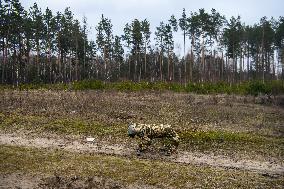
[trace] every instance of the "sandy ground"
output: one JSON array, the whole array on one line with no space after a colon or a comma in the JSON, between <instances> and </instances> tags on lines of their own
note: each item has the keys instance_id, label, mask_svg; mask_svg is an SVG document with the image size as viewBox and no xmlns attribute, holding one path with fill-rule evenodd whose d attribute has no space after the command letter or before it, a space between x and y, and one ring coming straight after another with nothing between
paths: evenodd
<instances>
[{"instance_id":1,"label":"sandy ground","mask_svg":"<svg viewBox=\"0 0 284 189\"><path fill-rule=\"evenodd\" d=\"M71 189L69 188L76 189L103 189L101 188L108 189L157 189L157 187L146 185L141 184L137 184L125 186L118 182L108 179L97 177L82 178L78 177L72 177L66 178L57 176L47 177L43 175L35 175L37 176L31 175L18 174L14 173L16 174L4 175L0 174L0 189Z\"/></svg>"},{"instance_id":2,"label":"sandy ground","mask_svg":"<svg viewBox=\"0 0 284 189\"><path fill-rule=\"evenodd\" d=\"M126 125L130 122L157 123L165 123L173 125L175 129L179 130L220 131L231 133L252 133L256 136L275 138L284 136L284 96L275 97L274 102L269 102L263 97L224 95L199 95L183 93L138 92L88 91L79 92L73 91L0 91L0 123L8 116L16 116L17 122L23 130L0 131L0 145L20 146L43 149L59 149L74 153L100 154L113 155L121 157L136 158L135 146L124 143L115 142L115 138L96 138L93 143L87 142L85 136L72 137L53 134L47 130L48 134L35 132L33 136L23 127L30 126L32 131L39 125L49 127L49 123L55 120L82 120L88 124L99 123L113 129L120 125ZM154 148L142 154L139 158L184 164L202 165L225 169L244 170L273 178L284 176L284 165L283 158L277 154L264 154L265 158L254 159L247 147L248 155L244 155L236 149L231 148L238 155L234 156L228 154L222 155L213 155L215 148L208 154L192 150L192 152L179 150L177 154L166 156L161 150ZM155 188L141 184L137 185L127 186L108 179L93 177L88 179L84 178L65 178L58 176L48 177L44 175L33 175L17 173L6 175L0 174L0 188L103 188ZM255 154L262 156L261 151ZM281 146L277 146L281 152Z\"/></svg>"},{"instance_id":3,"label":"sandy ground","mask_svg":"<svg viewBox=\"0 0 284 189\"><path fill-rule=\"evenodd\" d=\"M135 150L122 145L112 145L102 141L87 142L85 139L79 140L66 139L54 138L30 138L24 135L8 134L0 134L0 144L5 145L19 146L28 147L40 148L53 149L60 149L72 152L103 154L132 157L137 155L136 154ZM284 175L284 164L277 164L273 162L263 162L252 160L245 159L241 160L231 159L229 157L221 156L216 156L208 155L200 153L193 153L181 151L176 152L178 153L170 156L166 156L160 153L148 153L146 152L141 155L141 158L147 158L186 164L207 165L215 167L220 167L232 169L239 169L251 171L256 172L260 174L268 175L273 177L275 176Z\"/></svg>"}]
</instances>

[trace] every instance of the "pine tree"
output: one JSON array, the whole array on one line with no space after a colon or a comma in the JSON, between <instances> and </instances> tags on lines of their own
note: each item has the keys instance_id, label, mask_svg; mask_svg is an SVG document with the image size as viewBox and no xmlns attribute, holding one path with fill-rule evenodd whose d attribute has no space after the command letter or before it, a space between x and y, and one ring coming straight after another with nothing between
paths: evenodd
<instances>
[{"instance_id":1,"label":"pine tree","mask_svg":"<svg viewBox=\"0 0 284 189\"><path fill-rule=\"evenodd\" d=\"M20 81L21 80L23 67L22 66L22 57L24 49L23 46L23 29L24 29L23 25L23 21L25 14L24 15L24 10L19 0L14 0L12 1L5 1L7 2L9 7L10 7L9 13L9 18L8 18L10 25L9 32L10 36L9 39L10 43L11 47L10 50L12 53L12 62L10 70L11 70L11 82L14 84L18 85Z\"/></svg>"},{"instance_id":2,"label":"pine tree","mask_svg":"<svg viewBox=\"0 0 284 189\"><path fill-rule=\"evenodd\" d=\"M224 31L223 38L223 42L227 48L227 53L228 57L233 59L233 68L234 76L232 79L234 82L237 78L237 57L239 56L241 48L242 31L242 27L240 19L241 19L239 15L237 18L233 17L231 18L229 23L227 23L227 26Z\"/></svg>"},{"instance_id":3,"label":"pine tree","mask_svg":"<svg viewBox=\"0 0 284 189\"><path fill-rule=\"evenodd\" d=\"M107 80L110 78L109 72L110 74L109 66L111 59L110 55L112 40L113 40L112 27L111 20L110 20L102 15L101 20L96 28L97 32L97 38L96 42L98 46L98 48L101 52L103 56L104 62L104 79Z\"/></svg>"},{"instance_id":4,"label":"pine tree","mask_svg":"<svg viewBox=\"0 0 284 189\"><path fill-rule=\"evenodd\" d=\"M208 80L214 81L214 76L216 74L211 72L215 72L215 58L216 60L215 53L215 48L213 51L213 46L217 46L219 42L218 39L218 37L221 31L221 26L222 28L225 18L224 20L224 16L221 16L215 9L211 9L211 14L209 14L209 19L207 25L207 32L206 30L209 39L207 41L207 45L208 43L211 49L210 59L208 63ZM213 61L210 60L213 59Z\"/></svg>"},{"instance_id":5,"label":"pine tree","mask_svg":"<svg viewBox=\"0 0 284 189\"><path fill-rule=\"evenodd\" d=\"M5 67L6 57L5 53L6 45L5 39L6 33L7 25L5 25L6 19L6 8L3 1L1 0L0 1L0 52L2 52L1 70L1 83L4 84L5 82Z\"/></svg>"},{"instance_id":6,"label":"pine tree","mask_svg":"<svg viewBox=\"0 0 284 189\"><path fill-rule=\"evenodd\" d=\"M122 38L125 42L127 47L130 48L131 53L134 60L134 68L133 77L132 77L134 81L138 80L139 82L141 79L142 73L142 69L143 65L142 64L140 54L141 56L142 49L145 51L148 46L150 37L150 32L149 28L150 26L147 20L141 21L141 23L138 19L134 19L131 24L127 23L124 29L124 34ZM130 74L131 66L129 63L129 76ZM139 75L137 72L139 68ZM144 62L144 68L145 66L145 60Z\"/></svg>"},{"instance_id":7,"label":"pine tree","mask_svg":"<svg viewBox=\"0 0 284 189\"><path fill-rule=\"evenodd\" d=\"M53 17L52 12L49 8L46 8L45 13L43 16L43 22L44 26L43 35L44 42L43 42L45 46L44 48L46 53L46 59L45 66L48 66L48 71L49 69L48 76L49 82L52 82L52 63L51 59L52 53L54 49L53 45L54 43L55 38L54 31L54 21L55 21Z\"/></svg>"},{"instance_id":8,"label":"pine tree","mask_svg":"<svg viewBox=\"0 0 284 189\"><path fill-rule=\"evenodd\" d=\"M160 80L163 81L163 61L164 57L165 41L164 42L165 35L164 37L165 26L164 22L160 22L160 24L156 29L157 31L155 32L156 38L155 36L156 44L160 49L159 48L160 53L159 57L160 67L159 71L160 73Z\"/></svg>"},{"instance_id":9,"label":"pine tree","mask_svg":"<svg viewBox=\"0 0 284 189\"><path fill-rule=\"evenodd\" d=\"M183 33L183 37L184 51L184 57L185 55L185 45L186 41L185 43L186 36L186 32L188 28L187 18L186 14L185 9L183 9L182 16L179 20L179 26L181 29ZM174 20L173 21L174 23Z\"/></svg>"},{"instance_id":10,"label":"pine tree","mask_svg":"<svg viewBox=\"0 0 284 189\"><path fill-rule=\"evenodd\" d=\"M183 33L183 37L184 53L184 61L185 59L184 66L185 82L186 84L187 82L187 62L185 57L186 55L185 50L186 38L186 34L188 33L186 33L188 29L187 17L186 14L185 9L183 9L182 16L179 20L179 26Z\"/></svg>"},{"instance_id":11,"label":"pine tree","mask_svg":"<svg viewBox=\"0 0 284 189\"><path fill-rule=\"evenodd\" d=\"M168 19L169 24L172 28L173 32L177 32L178 30L178 24L177 20L173 14L169 20ZM172 79L175 80L175 62L179 62L177 61L173 61L172 64ZM175 60L174 58L173 56L173 60ZM174 49L174 44L173 47Z\"/></svg>"},{"instance_id":12,"label":"pine tree","mask_svg":"<svg viewBox=\"0 0 284 189\"><path fill-rule=\"evenodd\" d=\"M33 49L31 49L36 51L36 61L35 61L37 69L36 77L37 79L35 80L39 81L41 80L40 78L41 76L40 69L40 54L42 42L43 30L43 18L41 10L35 2L33 6L33 7L30 8L30 17L31 17L33 22L32 27L33 33L32 46L36 48Z\"/></svg>"},{"instance_id":13,"label":"pine tree","mask_svg":"<svg viewBox=\"0 0 284 189\"><path fill-rule=\"evenodd\" d=\"M12 33L12 15L11 17L12 9L12 1L10 0L5 0L4 3L2 1L1 4L2 8L1 9L2 14L1 12L2 18L1 20L2 24L2 28L1 32L3 35L3 54L2 73L2 83L6 82L7 83L11 83L11 78L10 76L13 71L9 64L8 57L9 59L9 54L8 54L10 46L11 46L10 41L10 40Z\"/></svg>"},{"instance_id":14,"label":"pine tree","mask_svg":"<svg viewBox=\"0 0 284 189\"><path fill-rule=\"evenodd\" d=\"M173 68L172 61L171 62L172 58L172 52L174 48L173 33L172 28L170 24L166 24L163 32L164 34L164 40L163 40L165 44L165 47L167 51L168 63L168 80L171 81L172 81L173 77L173 70L172 72Z\"/></svg>"},{"instance_id":15,"label":"pine tree","mask_svg":"<svg viewBox=\"0 0 284 189\"><path fill-rule=\"evenodd\" d=\"M138 77L138 81L140 81L141 77L141 71L142 71L140 58L141 50L142 45L143 47L142 41L143 43L142 34L142 29L140 21L137 19L135 19L132 23L131 25L132 29L132 40L133 48L135 56L135 60L134 75L134 80L137 80ZM137 68L139 65L139 76L137 77Z\"/></svg>"},{"instance_id":16,"label":"pine tree","mask_svg":"<svg viewBox=\"0 0 284 189\"><path fill-rule=\"evenodd\" d=\"M123 59L124 51L123 47L121 43L121 37L117 36L114 37L113 52L113 56L115 63L116 65L117 63L117 73L116 78L119 79L120 79L121 75L121 64L123 63Z\"/></svg>"},{"instance_id":17,"label":"pine tree","mask_svg":"<svg viewBox=\"0 0 284 189\"><path fill-rule=\"evenodd\" d=\"M18 84L32 82L69 82L94 78L113 81L126 77L135 81L148 80L155 81L156 79L174 81L175 74L179 74L179 81L185 83L189 81L212 82L223 80L230 82L240 82L244 80L260 79L264 82L277 77L281 72L284 79L284 18L280 17L278 21L264 17L257 23L253 25L246 25L242 23L240 17L233 17L224 25L226 19L213 8L210 13L202 9L187 16L184 8L181 17L177 20L173 14L167 22L163 22L156 28L155 35L156 46L151 46L150 37L151 37L150 22L146 19L141 21L136 19L125 25L123 35L113 37L111 20L106 18L102 15L101 19L96 28L97 33L96 42L88 39L89 30L86 17L81 21L76 20L70 8L66 8L63 13L58 12L54 15L48 7L43 13L36 3L26 12L22 6L19 0L0 0L0 77L2 83ZM183 56L180 61L173 51L174 47L173 33L181 29L183 36ZM186 40L190 41L190 52L186 54ZM129 50L124 59L124 48L121 41ZM275 63L274 57L277 57L278 63ZM281 70L277 70L281 63ZM174 72L176 66L178 71Z\"/></svg>"},{"instance_id":18,"label":"pine tree","mask_svg":"<svg viewBox=\"0 0 284 189\"><path fill-rule=\"evenodd\" d=\"M206 13L204 9L199 9L198 18L199 18L200 28L200 34L202 39L201 46L201 67L202 65L201 80L204 81L205 81L206 66L205 57L207 40L209 29L209 25L210 17L208 13Z\"/></svg>"},{"instance_id":19,"label":"pine tree","mask_svg":"<svg viewBox=\"0 0 284 189\"><path fill-rule=\"evenodd\" d=\"M34 34L33 33L33 23L32 19L27 11L24 13L26 14L23 21L23 25L24 31L23 30L24 41L24 45L25 63L25 67L24 82L31 82L32 78L35 78L36 73L35 73L32 71L34 67L33 66L35 65L31 65L31 58L32 42Z\"/></svg>"},{"instance_id":20,"label":"pine tree","mask_svg":"<svg viewBox=\"0 0 284 189\"><path fill-rule=\"evenodd\" d=\"M88 32L87 19L84 15L83 20L83 34L82 32L83 36L83 54L84 52L83 58L84 56L83 61L83 69L84 71L87 70L86 63L86 50L88 42L87 34ZM84 73L83 75L85 75Z\"/></svg>"},{"instance_id":21,"label":"pine tree","mask_svg":"<svg viewBox=\"0 0 284 189\"><path fill-rule=\"evenodd\" d=\"M142 34L143 41L144 47L144 79L146 79L147 71L147 50L150 46L149 47L150 43L150 38L151 34L150 29L150 25L149 21L147 21L146 19L142 21L141 24L142 32L141 30Z\"/></svg>"},{"instance_id":22,"label":"pine tree","mask_svg":"<svg viewBox=\"0 0 284 189\"><path fill-rule=\"evenodd\" d=\"M281 65L282 71L281 69L282 77L282 81L284 78L284 17L280 17L277 23L276 31L275 36L275 45L278 52L278 61L282 62L281 63Z\"/></svg>"},{"instance_id":23,"label":"pine tree","mask_svg":"<svg viewBox=\"0 0 284 189\"><path fill-rule=\"evenodd\" d=\"M82 59L85 60L85 41L84 39L83 46L83 50L80 49L82 49L81 40L82 40L81 37L80 24L78 20L75 20L73 24L72 31L72 36L73 50L75 58L75 76L74 80L76 81L80 79L78 78L84 78L84 72L78 70L81 70L80 67L79 63L81 59L83 53L84 58ZM85 65L83 63L83 70Z\"/></svg>"},{"instance_id":24,"label":"pine tree","mask_svg":"<svg viewBox=\"0 0 284 189\"><path fill-rule=\"evenodd\" d=\"M174 32L177 32L178 30L178 24L177 20L173 14L169 20L169 23L171 26Z\"/></svg>"},{"instance_id":25,"label":"pine tree","mask_svg":"<svg viewBox=\"0 0 284 189\"><path fill-rule=\"evenodd\" d=\"M272 21L267 20L266 16L265 18L264 16L262 19L261 17L260 25L262 28L261 50L262 74L262 78L263 84L266 79L271 79L271 61L272 63L271 59L273 59L274 55L274 41L275 33L272 27Z\"/></svg>"},{"instance_id":26,"label":"pine tree","mask_svg":"<svg viewBox=\"0 0 284 189\"><path fill-rule=\"evenodd\" d=\"M198 17L197 13L192 13L191 11L191 15L192 16L188 17L187 21L189 25L187 33L188 33L189 37L191 40L191 56L190 54L191 59L189 67L189 81L192 81L193 79L193 75L194 57L194 51L197 51L198 54L198 46L201 30L200 32L200 28L199 15Z\"/></svg>"},{"instance_id":27,"label":"pine tree","mask_svg":"<svg viewBox=\"0 0 284 189\"><path fill-rule=\"evenodd\" d=\"M122 39L125 43L125 47L127 47L130 51L131 53L132 49L131 47L132 41L132 34L131 36L132 31L131 26L127 23L124 28L124 34L122 35ZM131 58L129 55L128 62L128 75L127 73L129 80L131 77Z\"/></svg>"}]
</instances>

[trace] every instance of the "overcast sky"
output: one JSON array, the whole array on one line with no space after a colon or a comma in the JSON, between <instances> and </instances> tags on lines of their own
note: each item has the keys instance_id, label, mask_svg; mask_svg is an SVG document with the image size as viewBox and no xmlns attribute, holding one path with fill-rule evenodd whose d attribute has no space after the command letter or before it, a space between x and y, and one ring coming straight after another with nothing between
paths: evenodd
<instances>
[{"instance_id":1,"label":"overcast sky","mask_svg":"<svg viewBox=\"0 0 284 189\"><path fill-rule=\"evenodd\" d=\"M250 25L256 23L264 16L277 18L280 16L284 16L284 0L19 0L26 9L32 6L35 1L44 11L48 6L54 13L58 11L63 12L66 7L70 7L76 18L82 20L83 14L87 17L89 26L92 28L90 32L90 38L95 39L95 27L99 21L101 14L102 14L111 19L113 26L114 33L118 35L122 35L124 25L136 18L141 19L147 18L150 21L152 33L154 33L155 28L158 26L160 21L167 21L172 14L180 17L183 8L185 8L188 14L192 11L196 11L201 8L205 8L208 12L213 8L228 18L232 16L241 16L243 21Z\"/></svg>"}]
</instances>

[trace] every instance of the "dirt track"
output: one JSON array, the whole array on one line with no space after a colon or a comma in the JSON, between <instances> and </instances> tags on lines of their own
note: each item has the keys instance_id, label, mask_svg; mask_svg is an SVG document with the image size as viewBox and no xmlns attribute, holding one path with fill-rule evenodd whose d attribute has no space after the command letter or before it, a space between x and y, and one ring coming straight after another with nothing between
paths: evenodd
<instances>
[{"instance_id":1,"label":"dirt track","mask_svg":"<svg viewBox=\"0 0 284 189\"><path fill-rule=\"evenodd\" d=\"M0 175L0 188L15 188L26 185L31 188L66 188L71 184L75 188L173 188L248 188L283 188L284 164L283 160L284 112L283 106L276 104L265 104L257 103L255 98L250 96L210 95L200 95L180 93L136 92L125 93L109 91L85 91L81 92L67 91L1 91L0 96L0 144L2 146L2 171ZM137 158L134 148L138 145L136 140L131 140L125 136L126 126L129 122L154 123L164 123L171 124L180 134L182 138L178 153L171 156L165 156L164 152L159 150L162 145L160 141L154 141L149 150ZM95 143L86 142L86 136L95 136ZM38 165L45 165L46 169L41 171ZM78 171L73 175L74 165ZM76 163L84 161L84 166ZM19 168L14 166L21 161ZM54 162L50 157L56 155ZM104 172L100 172L102 163ZM16 158L9 160L10 155ZM26 151L31 151L26 157ZM28 150L23 147L34 148ZM133 167L136 163L140 166Z\"/></svg>"},{"instance_id":2,"label":"dirt track","mask_svg":"<svg viewBox=\"0 0 284 189\"><path fill-rule=\"evenodd\" d=\"M157 189L157 187L147 185L139 184L134 184L125 186L118 182L108 179L97 177L84 178L76 177L67 178L63 177L55 176L49 177L37 175L38 176L31 175L27 175L19 174L15 174L5 175L0 174L0 188L7 188L12 189L10 188L33 189L50 189L75 188L82 188L103 189L101 188L108 189Z\"/></svg>"},{"instance_id":3,"label":"dirt track","mask_svg":"<svg viewBox=\"0 0 284 189\"><path fill-rule=\"evenodd\" d=\"M136 156L135 151L133 149L120 145L111 145L105 142L100 141L96 141L93 143L88 143L83 140L60 139L56 138L30 138L24 135L12 134L0 134L0 144L5 145L20 146L37 148L56 149L60 149L72 152L104 154L131 157ZM263 162L251 160L239 160L231 159L227 157L223 156L214 156L198 153L192 153L180 151L178 153L171 156L165 156L160 153L146 153L141 156L141 158L161 160L162 161L167 161L186 164L205 165L216 167L220 167L232 169L239 169L246 170L254 172L265 175L274 176L284 176L284 168L283 164L278 164L271 162Z\"/></svg>"}]
</instances>

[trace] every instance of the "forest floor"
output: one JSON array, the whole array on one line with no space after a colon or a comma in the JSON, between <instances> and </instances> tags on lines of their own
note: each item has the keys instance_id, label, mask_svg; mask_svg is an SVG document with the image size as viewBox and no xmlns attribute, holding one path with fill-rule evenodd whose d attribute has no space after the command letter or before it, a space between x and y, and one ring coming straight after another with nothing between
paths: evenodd
<instances>
[{"instance_id":1,"label":"forest floor","mask_svg":"<svg viewBox=\"0 0 284 189\"><path fill-rule=\"evenodd\" d=\"M60 91L38 90L24 91L2 90L0 94L0 188L131 188L280 188L284 187L284 97L279 96L272 99L261 97L226 95L201 95L182 93L149 91L145 92L89 91ZM163 123L170 124L180 135L181 143L177 153L167 157L161 149L164 141L156 140L149 150L138 157L135 151L139 140L127 138L127 126L130 122L153 123ZM87 142L86 137L95 137L94 143Z\"/></svg>"}]
</instances>

